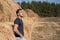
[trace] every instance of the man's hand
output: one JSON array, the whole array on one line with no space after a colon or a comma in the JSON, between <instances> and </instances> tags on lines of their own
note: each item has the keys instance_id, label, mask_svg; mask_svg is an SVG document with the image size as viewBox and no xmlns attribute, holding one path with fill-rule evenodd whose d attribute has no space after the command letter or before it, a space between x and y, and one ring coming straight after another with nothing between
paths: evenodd
<instances>
[{"instance_id":1,"label":"man's hand","mask_svg":"<svg viewBox=\"0 0 60 40\"><path fill-rule=\"evenodd\" d=\"M17 34L21 36L21 38L25 37L20 33L18 29L18 25L16 24L14 24L14 30Z\"/></svg>"},{"instance_id":2,"label":"man's hand","mask_svg":"<svg viewBox=\"0 0 60 40\"><path fill-rule=\"evenodd\" d=\"M20 34L21 38L25 37L22 35L21 35Z\"/></svg>"}]
</instances>

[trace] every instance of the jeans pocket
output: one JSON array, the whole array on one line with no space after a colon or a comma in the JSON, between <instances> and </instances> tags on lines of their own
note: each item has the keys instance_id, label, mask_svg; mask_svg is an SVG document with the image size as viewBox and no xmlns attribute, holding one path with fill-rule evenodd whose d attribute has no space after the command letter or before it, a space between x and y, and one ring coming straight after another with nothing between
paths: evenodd
<instances>
[{"instance_id":1,"label":"jeans pocket","mask_svg":"<svg viewBox=\"0 0 60 40\"><path fill-rule=\"evenodd\" d=\"M24 37L20 39L25 40L27 39Z\"/></svg>"}]
</instances>

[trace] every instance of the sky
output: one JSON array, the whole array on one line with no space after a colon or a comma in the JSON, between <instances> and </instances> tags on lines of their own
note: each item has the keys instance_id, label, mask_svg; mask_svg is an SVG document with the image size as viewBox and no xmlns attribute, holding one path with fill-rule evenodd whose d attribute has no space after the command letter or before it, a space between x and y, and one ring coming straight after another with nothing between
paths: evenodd
<instances>
[{"instance_id":1,"label":"sky","mask_svg":"<svg viewBox=\"0 0 60 40\"><path fill-rule=\"evenodd\" d=\"M60 3L60 0L33 0L35 1L42 1L40 2L46 1L52 3L52 2L56 3ZM29 2L27 1L31 2L32 0L13 0L16 2L20 2L24 1Z\"/></svg>"}]
</instances>

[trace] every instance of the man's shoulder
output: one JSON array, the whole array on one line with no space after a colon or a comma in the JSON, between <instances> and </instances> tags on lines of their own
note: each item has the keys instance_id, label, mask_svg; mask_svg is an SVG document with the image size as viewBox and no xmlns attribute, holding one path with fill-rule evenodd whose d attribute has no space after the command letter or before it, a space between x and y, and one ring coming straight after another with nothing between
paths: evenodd
<instances>
[{"instance_id":1,"label":"man's shoulder","mask_svg":"<svg viewBox=\"0 0 60 40\"><path fill-rule=\"evenodd\" d=\"M13 21L19 21L19 19L17 18Z\"/></svg>"},{"instance_id":2,"label":"man's shoulder","mask_svg":"<svg viewBox=\"0 0 60 40\"><path fill-rule=\"evenodd\" d=\"M19 22L20 22L18 18L17 18L14 20L14 24L19 24Z\"/></svg>"}]
</instances>

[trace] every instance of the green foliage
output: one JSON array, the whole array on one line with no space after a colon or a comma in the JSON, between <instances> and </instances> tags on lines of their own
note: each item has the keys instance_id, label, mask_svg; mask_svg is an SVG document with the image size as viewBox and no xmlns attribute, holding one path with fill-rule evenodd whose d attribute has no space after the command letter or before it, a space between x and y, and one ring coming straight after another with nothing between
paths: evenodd
<instances>
[{"instance_id":1,"label":"green foliage","mask_svg":"<svg viewBox=\"0 0 60 40\"><path fill-rule=\"evenodd\" d=\"M60 17L60 4L51 3L38 1L39 2L33 1L31 3L23 1L21 4L21 5L18 3L23 9L31 9L41 17Z\"/></svg>"}]
</instances>

